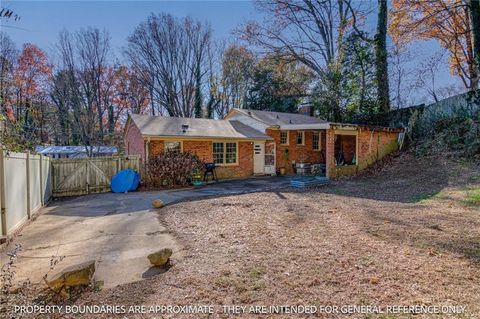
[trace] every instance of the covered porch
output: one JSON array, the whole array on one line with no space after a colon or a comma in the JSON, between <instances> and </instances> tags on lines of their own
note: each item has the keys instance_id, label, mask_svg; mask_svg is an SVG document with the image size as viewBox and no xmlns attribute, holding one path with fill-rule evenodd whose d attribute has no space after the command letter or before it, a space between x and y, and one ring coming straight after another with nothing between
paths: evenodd
<instances>
[{"instance_id":1,"label":"covered porch","mask_svg":"<svg viewBox=\"0 0 480 319\"><path fill-rule=\"evenodd\" d=\"M319 123L317 124L287 124L267 129L267 134L274 139L274 158L276 173L283 173L291 175L325 176L331 178L355 174L392 151L398 149L398 140L401 129L396 129L380 127L370 127L351 124L331 123Z\"/></svg>"}]
</instances>

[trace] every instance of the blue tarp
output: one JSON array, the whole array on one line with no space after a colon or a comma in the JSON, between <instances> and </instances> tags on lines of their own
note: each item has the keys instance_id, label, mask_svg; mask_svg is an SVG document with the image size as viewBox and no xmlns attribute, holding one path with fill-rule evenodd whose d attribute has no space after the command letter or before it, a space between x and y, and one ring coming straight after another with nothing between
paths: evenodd
<instances>
[{"instance_id":1,"label":"blue tarp","mask_svg":"<svg viewBox=\"0 0 480 319\"><path fill-rule=\"evenodd\" d=\"M322 176L300 176L302 177L297 177L293 178L290 180L290 184L292 187L299 188L303 188L316 185L328 184L329 182L329 178Z\"/></svg>"},{"instance_id":2,"label":"blue tarp","mask_svg":"<svg viewBox=\"0 0 480 319\"><path fill-rule=\"evenodd\" d=\"M138 187L140 180L139 174L131 169L127 169L119 172L112 177L111 184L111 191L115 193L124 193L130 191L135 191Z\"/></svg>"}]
</instances>

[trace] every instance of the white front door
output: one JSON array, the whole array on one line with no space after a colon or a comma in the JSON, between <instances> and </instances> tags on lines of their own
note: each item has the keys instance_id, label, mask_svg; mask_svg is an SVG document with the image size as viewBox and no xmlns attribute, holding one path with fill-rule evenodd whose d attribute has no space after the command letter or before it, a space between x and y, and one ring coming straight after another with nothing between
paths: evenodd
<instances>
[{"instance_id":1,"label":"white front door","mask_svg":"<svg viewBox=\"0 0 480 319\"><path fill-rule=\"evenodd\" d=\"M265 143L263 142L254 142L254 174L264 174L265 154Z\"/></svg>"}]
</instances>

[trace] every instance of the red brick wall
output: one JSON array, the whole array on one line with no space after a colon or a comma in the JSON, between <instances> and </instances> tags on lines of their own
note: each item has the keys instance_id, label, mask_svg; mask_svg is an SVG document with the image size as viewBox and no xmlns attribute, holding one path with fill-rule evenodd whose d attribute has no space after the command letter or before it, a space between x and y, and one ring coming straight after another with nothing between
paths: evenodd
<instances>
[{"instance_id":1,"label":"red brick wall","mask_svg":"<svg viewBox=\"0 0 480 319\"><path fill-rule=\"evenodd\" d=\"M397 141L398 137L398 132L379 131L369 130L360 127L359 132L359 168L363 169L367 167L378 160L382 158L386 155L398 149L398 145Z\"/></svg>"},{"instance_id":2,"label":"red brick wall","mask_svg":"<svg viewBox=\"0 0 480 319\"><path fill-rule=\"evenodd\" d=\"M145 150L144 139L139 130L137 126L131 121L130 121L126 136L124 141L125 145L125 151L127 155L140 155L142 162L145 157Z\"/></svg>"},{"instance_id":3,"label":"red brick wall","mask_svg":"<svg viewBox=\"0 0 480 319\"><path fill-rule=\"evenodd\" d=\"M219 179L227 179L245 177L253 175L253 142L238 142L238 164L232 165L219 166L216 168L216 172ZM197 155L201 159L206 162L213 162L213 141L206 141L184 140L183 143L183 151L187 152L191 152ZM150 142L149 155L154 156L160 154L164 149L164 140L154 140Z\"/></svg>"},{"instance_id":4,"label":"red brick wall","mask_svg":"<svg viewBox=\"0 0 480 319\"><path fill-rule=\"evenodd\" d=\"M164 148L164 141L162 140L152 140L148 143L149 147L149 157L158 155L163 152Z\"/></svg>"},{"instance_id":5,"label":"red brick wall","mask_svg":"<svg viewBox=\"0 0 480 319\"><path fill-rule=\"evenodd\" d=\"M364 128L358 128L358 150L357 159L358 165L336 167L334 157L334 130L330 128L327 132L327 175L330 177L336 177L356 174L359 170L363 170L386 155L398 149L397 139L398 137L398 132L381 131L377 131Z\"/></svg>"},{"instance_id":6,"label":"red brick wall","mask_svg":"<svg viewBox=\"0 0 480 319\"><path fill-rule=\"evenodd\" d=\"M286 167L287 174L293 174L292 161L298 163L302 162L307 163L324 163L324 157L321 155L324 154L324 146L322 151L313 151L313 130L305 130L304 145L297 145L297 131L289 131L289 145L280 145L280 130L276 129L267 129L265 133L274 139L276 146L276 168ZM325 146L325 131L323 131L321 139L321 145ZM284 153L287 148L288 150L288 163L286 166L284 158L285 158Z\"/></svg>"},{"instance_id":7,"label":"red brick wall","mask_svg":"<svg viewBox=\"0 0 480 319\"><path fill-rule=\"evenodd\" d=\"M213 162L213 145L212 141L183 141L183 150L191 152L195 154L201 159L206 162Z\"/></svg>"},{"instance_id":8,"label":"red brick wall","mask_svg":"<svg viewBox=\"0 0 480 319\"><path fill-rule=\"evenodd\" d=\"M330 129L326 130L326 141L325 145L326 163L326 175L329 177L336 177L336 170L334 156L334 145L335 147L334 133L333 129Z\"/></svg>"},{"instance_id":9,"label":"red brick wall","mask_svg":"<svg viewBox=\"0 0 480 319\"><path fill-rule=\"evenodd\" d=\"M216 169L217 174L219 179L226 179L253 176L253 142L238 142L238 165L226 166L221 166Z\"/></svg>"}]
</instances>

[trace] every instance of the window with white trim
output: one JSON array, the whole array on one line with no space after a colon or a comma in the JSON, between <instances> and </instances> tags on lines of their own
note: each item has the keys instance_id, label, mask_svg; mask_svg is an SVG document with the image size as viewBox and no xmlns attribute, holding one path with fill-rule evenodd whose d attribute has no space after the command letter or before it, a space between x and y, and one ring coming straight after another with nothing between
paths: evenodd
<instances>
[{"instance_id":1,"label":"window with white trim","mask_svg":"<svg viewBox=\"0 0 480 319\"><path fill-rule=\"evenodd\" d=\"M288 145L288 141L289 133L288 131L280 131L280 144L283 145Z\"/></svg>"},{"instance_id":2,"label":"window with white trim","mask_svg":"<svg viewBox=\"0 0 480 319\"><path fill-rule=\"evenodd\" d=\"M237 164L237 142L213 142L213 155L214 163L219 164Z\"/></svg>"},{"instance_id":3,"label":"window with white trim","mask_svg":"<svg viewBox=\"0 0 480 319\"><path fill-rule=\"evenodd\" d=\"M297 145L304 145L305 137L305 132L303 131L297 131Z\"/></svg>"},{"instance_id":4,"label":"window with white trim","mask_svg":"<svg viewBox=\"0 0 480 319\"><path fill-rule=\"evenodd\" d=\"M179 141L165 141L164 146L165 151L181 151L181 142Z\"/></svg>"},{"instance_id":5,"label":"window with white trim","mask_svg":"<svg viewBox=\"0 0 480 319\"><path fill-rule=\"evenodd\" d=\"M321 141L320 143L321 132L313 132L312 149L315 151L320 151L321 149Z\"/></svg>"}]
</instances>

